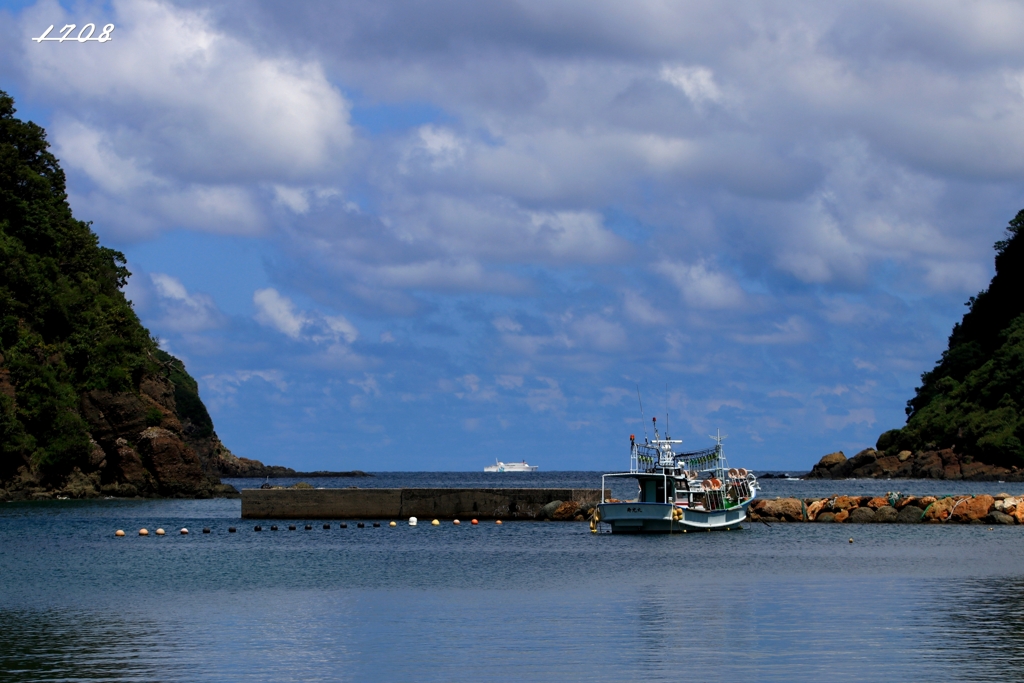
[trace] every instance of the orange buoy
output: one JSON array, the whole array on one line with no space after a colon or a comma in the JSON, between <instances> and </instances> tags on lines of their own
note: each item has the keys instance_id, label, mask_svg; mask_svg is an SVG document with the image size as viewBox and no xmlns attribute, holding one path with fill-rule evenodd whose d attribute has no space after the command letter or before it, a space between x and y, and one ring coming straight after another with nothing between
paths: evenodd
<instances>
[{"instance_id":1,"label":"orange buoy","mask_svg":"<svg viewBox=\"0 0 1024 683\"><path fill-rule=\"evenodd\" d=\"M496 519L496 524L499 525L503 524L502 520L498 519L497 521Z\"/></svg>"},{"instance_id":2,"label":"orange buoy","mask_svg":"<svg viewBox=\"0 0 1024 683\"><path fill-rule=\"evenodd\" d=\"M478 524L478 520L476 519L472 519L471 522L472 525L476 525Z\"/></svg>"},{"instance_id":3,"label":"orange buoy","mask_svg":"<svg viewBox=\"0 0 1024 683\"><path fill-rule=\"evenodd\" d=\"M165 533L164 529L160 528L158 528L155 533L159 536L163 536Z\"/></svg>"},{"instance_id":4,"label":"orange buoy","mask_svg":"<svg viewBox=\"0 0 1024 683\"><path fill-rule=\"evenodd\" d=\"M149 534L148 530L144 528L143 528L139 530L139 536L148 536Z\"/></svg>"},{"instance_id":5,"label":"orange buoy","mask_svg":"<svg viewBox=\"0 0 1024 683\"><path fill-rule=\"evenodd\" d=\"M116 538L117 537L124 537L126 533L122 530L118 529L115 533Z\"/></svg>"}]
</instances>

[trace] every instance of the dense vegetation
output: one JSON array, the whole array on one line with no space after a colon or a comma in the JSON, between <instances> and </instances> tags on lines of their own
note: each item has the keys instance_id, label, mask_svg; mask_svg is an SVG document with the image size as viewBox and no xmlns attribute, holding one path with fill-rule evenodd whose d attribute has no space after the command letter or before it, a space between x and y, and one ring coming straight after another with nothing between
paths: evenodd
<instances>
[{"instance_id":1,"label":"dense vegetation","mask_svg":"<svg viewBox=\"0 0 1024 683\"><path fill-rule=\"evenodd\" d=\"M89 224L75 219L67 202L64 173L49 150L44 129L16 118L13 99L0 90L0 479L25 464L48 476L59 477L87 460L91 449L89 427L79 412L80 395L89 390L136 392L143 375L160 373L175 382L176 394L197 429L212 432L212 422L198 398L197 388L179 361L161 352L121 291L129 276L124 255L100 245Z\"/></svg>"},{"instance_id":2,"label":"dense vegetation","mask_svg":"<svg viewBox=\"0 0 1024 683\"><path fill-rule=\"evenodd\" d=\"M967 301L969 310L951 332L947 349L933 370L922 375L922 385L907 405L908 420L904 428L887 431L879 437L877 448L890 454L903 450L911 451L952 448L958 453L992 464L1007 466L1024 464L1024 420L1020 411L1024 403L1024 213L1022 209L1009 224L1005 239L996 243L995 274L988 289Z\"/></svg>"}]
</instances>

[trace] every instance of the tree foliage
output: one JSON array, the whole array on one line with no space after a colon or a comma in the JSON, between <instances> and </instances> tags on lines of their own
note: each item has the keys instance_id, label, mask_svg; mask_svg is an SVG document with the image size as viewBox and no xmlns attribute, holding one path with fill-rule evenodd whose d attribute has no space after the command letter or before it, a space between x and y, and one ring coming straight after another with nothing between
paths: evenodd
<instances>
[{"instance_id":1,"label":"tree foliage","mask_svg":"<svg viewBox=\"0 0 1024 683\"><path fill-rule=\"evenodd\" d=\"M1023 209L1010 222L1004 239L996 243L996 273L987 289L968 301L969 310L951 332L948 347L933 370L922 375L922 385L907 405L908 422L902 429L891 430L881 435L877 447L888 452L953 447L961 454L974 456L986 462L1004 465L1019 464L1024 455L1024 419L1020 410L1024 404L1024 238L1024 213Z\"/></svg>"},{"instance_id":2,"label":"tree foliage","mask_svg":"<svg viewBox=\"0 0 1024 683\"><path fill-rule=\"evenodd\" d=\"M0 90L0 369L9 391L0 394L0 476L28 463L44 472L59 474L82 462L90 453L88 426L78 411L81 392L96 389L114 392L137 391L143 375L160 371L156 344L141 323L121 291L129 276L124 254L101 246L89 224L75 219L68 204L63 173L40 126L16 119L13 99Z\"/></svg>"}]
</instances>

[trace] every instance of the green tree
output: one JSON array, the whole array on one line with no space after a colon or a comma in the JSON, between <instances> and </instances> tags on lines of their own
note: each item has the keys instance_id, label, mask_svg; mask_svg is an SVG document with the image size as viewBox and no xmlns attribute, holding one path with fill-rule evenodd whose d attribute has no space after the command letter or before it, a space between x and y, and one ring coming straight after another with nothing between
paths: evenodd
<instances>
[{"instance_id":1,"label":"green tree","mask_svg":"<svg viewBox=\"0 0 1024 683\"><path fill-rule=\"evenodd\" d=\"M988 289L967 301L969 309L950 335L948 347L933 370L922 374L922 385L907 405L908 420L904 428L887 431L878 438L877 449L891 452L953 447L961 454L973 456L990 463L1005 465L1019 464L1024 455L1024 421L1020 412L1024 403L1024 294L1024 213L1023 209L1010 221L1005 238L996 243L995 274Z\"/></svg>"}]
</instances>

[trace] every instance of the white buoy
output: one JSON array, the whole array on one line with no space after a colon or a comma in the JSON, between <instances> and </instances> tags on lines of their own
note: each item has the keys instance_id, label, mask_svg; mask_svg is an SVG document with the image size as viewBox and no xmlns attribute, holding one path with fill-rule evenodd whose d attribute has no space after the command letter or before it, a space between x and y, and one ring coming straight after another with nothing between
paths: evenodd
<instances>
[{"instance_id":1,"label":"white buoy","mask_svg":"<svg viewBox=\"0 0 1024 683\"><path fill-rule=\"evenodd\" d=\"M418 521L416 517L414 516L413 516L409 518L408 524L411 526L416 526Z\"/></svg>"},{"instance_id":2,"label":"white buoy","mask_svg":"<svg viewBox=\"0 0 1024 683\"><path fill-rule=\"evenodd\" d=\"M155 533L156 533L156 535L162 536L165 534L165 530L162 528L158 528Z\"/></svg>"},{"instance_id":3,"label":"white buoy","mask_svg":"<svg viewBox=\"0 0 1024 683\"><path fill-rule=\"evenodd\" d=\"M432 526L439 526L440 524L439 520L437 519L435 519L431 521Z\"/></svg>"},{"instance_id":4,"label":"white buoy","mask_svg":"<svg viewBox=\"0 0 1024 683\"><path fill-rule=\"evenodd\" d=\"M183 528L180 530L180 534L183 535L187 535L189 534L189 530L187 528Z\"/></svg>"},{"instance_id":5,"label":"white buoy","mask_svg":"<svg viewBox=\"0 0 1024 683\"><path fill-rule=\"evenodd\" d=\"M454 525L459 525L461 524L460 520L456 519L452 521Z\"/></svg>"}]
</instances>

